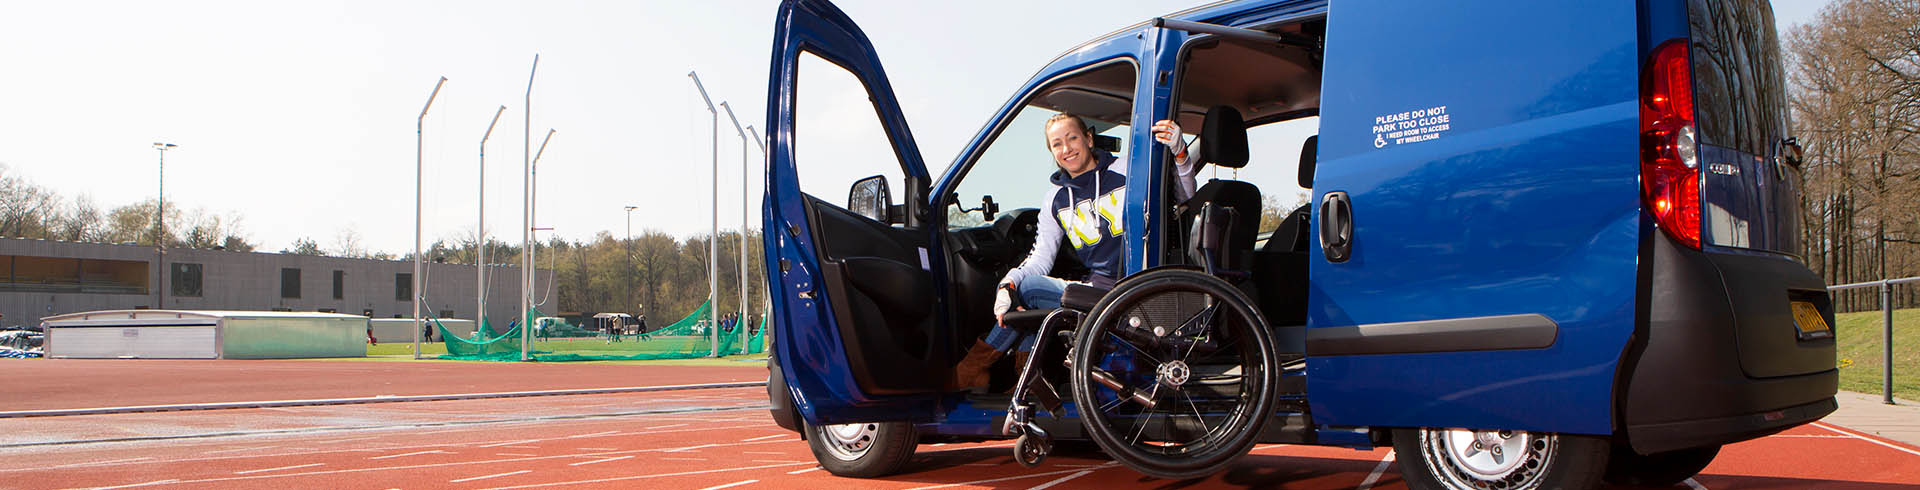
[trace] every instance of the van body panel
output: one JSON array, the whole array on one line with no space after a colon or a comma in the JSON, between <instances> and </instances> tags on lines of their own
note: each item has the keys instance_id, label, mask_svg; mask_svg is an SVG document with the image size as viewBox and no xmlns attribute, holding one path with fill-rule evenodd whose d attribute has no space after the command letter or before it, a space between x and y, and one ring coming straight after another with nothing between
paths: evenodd
<instances>
[{"instance_id":1,"label":"van body panel","mask_svg":"<svg viewBox=\"0 0 1920 490\"><path fill-rule=\"evenodd\" d=\"M1576 3L1511 1L1496 5L1437 2L1397 5L1392 10L1336 3L1330 6L1314 204L1333 191L1350 195L1354 230L1350 260L1330 262L1315 239L1307 298L1309 331L1353 326L1527 314L1541 315L1558 325L1557 340L1547 348L1340 356L1307 355L1309 392L1315 424L1336 426L1414 426L1503 428L1593 434L1610 433L1613 372L1634 320L1639 225L1636 9L1631 2ZM1500 25L1501 29L1457 29L1465 25ZM1312 221L1323 224L1325 210L1315 207Z\"/></svg>"}]
</instances>

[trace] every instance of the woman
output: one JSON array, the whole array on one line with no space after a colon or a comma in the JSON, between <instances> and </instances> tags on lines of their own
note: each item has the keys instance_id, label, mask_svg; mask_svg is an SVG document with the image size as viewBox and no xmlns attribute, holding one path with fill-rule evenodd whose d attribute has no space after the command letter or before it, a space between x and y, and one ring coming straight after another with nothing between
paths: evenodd
<instances>
[{"instance_id":1,"label":"woman","mask_svg":"<svg viewBox=\"0 0 1920 490\"><path fill-rule=\"evenodd\" d=\"M1024 355L1031 351L1034 339L999 322L1012 307L1012 294L1019 294L1023 305L1044 310L1058 307L1068 281L1047 276L1063 235L1091 272L1086 283L1109 289L1125 271L1125 257L1123 209L1127 179L1125 165L1115 165L1116 156L1095 148L1092 129L1082 118L1066 113L1051 116L1043 126L1049 151L1058 170L1049 177L1054 187L1048 191L1034 246L1025 260L999 281L994 308L997 325L984 340L977 341L956 367L947 387L952 390L986 386L990 379L988 368L1008 352L1018 348L1017 363L1024 364ZM1179 126L1171 120L1161 120L1152 126L1154 139L1172 150L1176 164L1176 199L1183 202L1195 192L1199 155L1189 154Z\"/></svg>"}]
</instances>

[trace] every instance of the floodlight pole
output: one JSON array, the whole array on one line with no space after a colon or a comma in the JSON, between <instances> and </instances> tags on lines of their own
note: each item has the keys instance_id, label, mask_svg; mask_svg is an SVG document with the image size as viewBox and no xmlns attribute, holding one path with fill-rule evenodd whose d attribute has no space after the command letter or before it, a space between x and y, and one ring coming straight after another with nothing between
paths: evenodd
<instances>
[{"instance_id":1,"label":"floodlight pole","mask_svg":"<svg viewBox=\"0 0 1920 490\"><path fill-rule=\"evenodd\" d=\"M638 303L633 297L634 290L632 265L633 259L633 245L631 241L631 213L638 207L629 205L624 207L626 214L626 265L625 276L627 287L627 293L626 295L632 304L638 307Z\"/></svg>"},{"instance_id":2,"label":"floodlight pole","mask_svg":"<svg viewBox=\"0 0 1920 490\"><path fill-rule=\"evenodd\" d=\"M531 323L530 309L531 305L532 278L531 269L533 265L530 253L532 242L532 230L533 226L531 205L532 173L530 134L531 96L534 78L536 74L539 55L536 54L530 71L528 87L525 98L526 107L523 128L523 241L520 301L520 316L522 342L520 360L525 362L529 358Z\"/></svg>"},{"instance_id":3,"label":"floodlight pole","mask_svg":"<svg viewBox=\"0 0 1920 490\"><path fill-rule=\"evenodd\" d=\"M166 232L164 226L164 156L166 151L179 146L171 143L155 142L153 146L159 153L156 222L157 229L156 244L158 257L156 268L158 275L154 288L156 295L156 309L166 309L164 302L165 290L163 286L167 274L165 260L165 246Z\"/></svg>"},{"instance_id":4,"label":"floodlight pole","mask_svg":"<svg viewBox=\"0 0 1920 490\"><path fill-rule=\"evenodd\" d=\"M507 106L501 105L485 133L480 143L479 188L479 196L476 249L475 256L477 287L477 305L475 321L476 329L484 323L487 294L486 271L486 245L487 237L484 224L485 196L484 176L485 144Z\"/></svg>"},{"instance_id":5,"label":"floodlight pole","mask_svg":"<svg viewBox=\"0 0 1920 490\"><path fill-rule=\"evenodd\" d=\"M529 215L534 217L534 232L546 230L551 230L551 228L537 228L537 175L538 163L545 148L553 135L557 130L550 128L541 145L535 152L531 165L530 177L532 190L529 202ZM538 244L536 236L528 251L529 263L537 265L536 248ZM537 269L529 269L530 273L529 284L537 289ZM534 308L538 308L538 302L533 302L530 298L530 302ZM530 315L529 324L534 320ZM529 291L529 298L534 294Z\"/></svg>"},{"instance_id":6,"label":"floodlight pole","mask_svg":"<svg viewBox=\"0 0 1920 490\"><path fill-rule=\"evenodd\" d=\"M741 126L727 102L719 104L727 113L741 139L742 171L742 193L741 226L739 240L739 254L738 261L740 296L738 307L739 314L735 326L740 333L741 354L746 354L747 330L744 326L746 321L747 287L747 265L746 244L748 227L747 218L747 199L748 137L745 129Z\"/></svg>"},{"instance_id":7,"label":"floodlight pole","mask_svg":"<svg viewBox=\"0 0 1920 490\"><path fill-rule=\"evenodd\" d=\"M423 199L423 135L424 119L437 95L447 78L442 76L436 84L417 121L416 130L416 242L414 252L414 268L412 276L411 294L413 321L413 355L415 359L421 358L421 331L424 325L421 316L421 291L424 272L423 249L423 223L422 219Z\"/></svg>"},{"instance_id":8,"label":"floodlight pole","mask_svg":"<svg viewBox=\"0 0 1920 490\"><path fill-rule=\"evenodd\" d=\"M763 169L767 161L768 155L766 149L765 140L759 136L752 125L747 125L746 131L752 138L760 150L763 156ZM743 169L743 222L744 224L746 213L745 209L747 200L746 195L746 173ZM764 324L759 326L763 331L763 338L769 340L773 337L770 332L764 332L771 326ZM763 296L764 303L763 306L763 316L769 308L770 310L770 298ZM743 258L745 254L744 250L745 246L743 242ZM743 271L745 266L743 264ZM743 227L747 225L743 224Z\"/></svg>"},{"instance_id":9,"label":"floodlight pole","mask_svg":"<svg viewBox=\"0 0 1920 490\"><path fill-rule=\"evenodd\" d=\"M718 343L717 290L717 213L718 191L717 171L718 163L718 112L700 81L696 72L690 71L688 75L692 79L712 116L712 200L711 233L708 246L709 252L709 273L710 291L708 299L712 349L711 357L719 357Z\"/></svg>"}]
</instances>

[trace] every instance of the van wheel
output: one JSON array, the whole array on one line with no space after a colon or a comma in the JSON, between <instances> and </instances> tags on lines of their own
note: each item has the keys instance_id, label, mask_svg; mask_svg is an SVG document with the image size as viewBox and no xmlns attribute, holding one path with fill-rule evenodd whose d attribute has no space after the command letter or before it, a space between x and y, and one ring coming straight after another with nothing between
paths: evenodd
<instances>
[{"instance_id":1,"label":"van wheel","mask_svg":"<svg viewBox=\"0 0 1920 490\"><path fill-rule=\"evenodd\" d=\"M1609 483L1628 486L1663 487L1675 485L1697 474L1713 461L1722 446L1718 445L1657 453L1650 455L1639 455L1623 445L1613 450L1604 479Z\"/></svg>"},{"instance_id":2,"label":"van wheel","mask_svg":"<svg viewBox=\"0 0 1920 490\"><path fill-rule=\"evenodd\" d=\"M1607 465L1610 444L1602 437L1549 433L1531 433L1523 431L1424 428L1393 430L1394 446L1403 476L1411 488L1528 490L1533 489L1589 489L1597 486Z\"/></svg>"},{"instance_id":3,"label":"van wheel","mask_svg":"<svg viewBox=\"0 0 1920 490\"><path fill-rule=\"evenodd\" d=\"M837 424L820 426L806 423L809 447L822 468L837 476L864 478L884 476L898 472L913 456L918 436L912 425L902 422L874 422L870 423Z\"/></svg>"}]
</instances>

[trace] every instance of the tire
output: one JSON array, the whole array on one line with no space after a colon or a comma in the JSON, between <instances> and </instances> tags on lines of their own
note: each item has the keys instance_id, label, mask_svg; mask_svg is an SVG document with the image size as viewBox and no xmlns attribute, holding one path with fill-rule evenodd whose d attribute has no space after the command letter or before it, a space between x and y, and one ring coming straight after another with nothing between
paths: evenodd
<instances>
[{"instance_id":1,"label":"tire","mask_svg":"<svg viewBox=\"0 0 1920 490\"><path fill-rule=\"evenodd\" d=\"M1650 455L1640 455L1623 445L1613 449L1604 478L1606 482L1618 485L1652 487L1668 487L1680 483L1697 474L1713 461L1722 446L1718 445L1664 452Z\"/></svg>"},{"instance_id":2,"label":"tire","mask_svg":"<svg viewBox=\"0 0 1920 490\"><path fill-rule=\"evenodd\" d=\"M912 459L919 437L911 424L900 422L874 422L818 426L809 423L805 425L809 447L822 468L837 476L863 478L886 476L898 472Z\"/></svg>"},{"instance_id":3,"label":"tire","mask_svg":"<svg viewBox=\"0 0 1920 490\"><path fill-rule=\"evenodd\" d=\"M1189 269L1155 269L1121 282L1089 312L1088 320L1076 329L1070 376L1075 405L1089 438L1117 461L1141 473L1165 479L1187 479L1216 473L1250 450L1273 411L1280 370L1265 320L1242 292L1219 278Z\"/></svg>"},{"instance_id":4,"label":"tire","mask_svg":"<svg viewBox=\"0 0 1920 490\"><path fill-rule=\"evenodd\" d=\"M1425 428L1421 429L1397 429L1393 431L1394 447L1403 477L1412 489L1491 489L1514 490L1550 489L1584 490L1597 487L1607 466L1610 444L1605 437L1503 430L1494 431ZM1489 443L1502 451L1479 450L1470 445ZM1523 453L1523 458L1509 458L1516 452Z\"/></svg>"}]
</instances>

